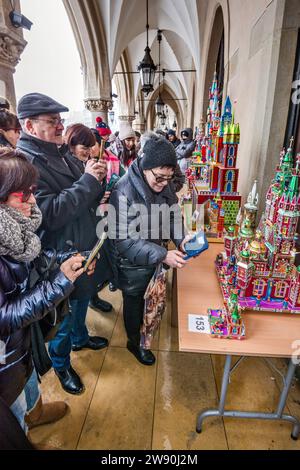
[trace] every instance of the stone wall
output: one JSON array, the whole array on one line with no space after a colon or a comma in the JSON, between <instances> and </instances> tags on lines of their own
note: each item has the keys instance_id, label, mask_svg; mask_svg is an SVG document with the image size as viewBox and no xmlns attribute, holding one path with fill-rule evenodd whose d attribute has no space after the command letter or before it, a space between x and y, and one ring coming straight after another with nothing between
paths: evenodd
<instances>
[{"instance_id":1,"label":"stone wall","mask_svg":"<svg viewBox=\"0 0 300 470\"><path fill-rule=\"evenodd\" d=\"M279 159L279 153L283 143L287 117L298 30L300 26L300 2L296 0L239 0L219 1L210 0L205 24L213 28L214 17L219 4L222 8L225 34L225 71L224 94L229 94L234 103L235 118L241 128L241 142L239 150L238 164L240 168L239 189L243 196L247 195L254 179L258 178L262 205L267 186L274 173L274 168ZM205 103L204 86L206 78L206 71L212 68L210 61L216 59L209 56L210 38L214 38L215 33L206 30L201 53L203 66L201 91L203 103Z\"/></svg>"},{"instance_id":2,"label":"stone wall","mask_svg":"<svg viewBox=\"0 0 300 470\"><path fill-rule=\"evenodd\" d=\"M16 66L20 60L20 56L27 42L23 38L22 29L12 26L9 16L9 14L12 9L10 0L2 0L0 3L0 95L6 97L11 104L13 110L15 110L16 104L15 90L13 76ZM18 12L20 8L19 1L15 1L15 7Z\"/></svg>"}]
</instances>

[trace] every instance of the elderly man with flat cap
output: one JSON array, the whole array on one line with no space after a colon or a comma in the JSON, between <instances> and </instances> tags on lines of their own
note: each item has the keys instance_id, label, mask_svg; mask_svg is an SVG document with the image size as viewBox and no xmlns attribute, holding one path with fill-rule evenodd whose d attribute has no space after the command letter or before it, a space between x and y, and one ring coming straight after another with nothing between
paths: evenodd
<instances>
[{"instance_id":1,"label":"elderly man with flat cap","mask_svg":"<svg viewBox=\"0 0 300 470\"><path fill-rule=\"evenodd\" d=\"M17 112L23 131L17 146L39 170L39 179L36 194L37 203L43 213L43 222L39 233L43 247L51 247L57 250L66 251L71 248L80 252L92 249L97 240L96 229L97 222L96 209L105 192L105 186L104 182L107 170L105 162L92 160L88 161L83 175L69 156L63 144L63 139L62 135L64 128L60 113L67 112L68 108L48 96L37 93L32 93L22 97L18 103ZM75 284L76 287L70 298L71 314L66 316L60 326L55 338L49 342L49 351L55 372L59 379L64 390L73 394L80 394L84 389L81 379L71 365L70 358L71 350L80 350L84 348L96 350L104 348L108 345L107 339L99 336L90 337L85 324L86 315L89 302L101 280L101 275L109 266L102 257L101 262L96 264L95 272L92 276L82 275Z\"/></svg>"}]
</instances>

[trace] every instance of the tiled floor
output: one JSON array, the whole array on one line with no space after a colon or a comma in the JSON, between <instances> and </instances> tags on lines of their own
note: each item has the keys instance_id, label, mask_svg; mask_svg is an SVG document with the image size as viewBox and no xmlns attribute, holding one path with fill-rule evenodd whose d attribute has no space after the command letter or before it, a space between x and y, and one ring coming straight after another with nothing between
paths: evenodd
<instances>
[{"instance_id":1,"label":"tiled floor","mask_svg":"<svg viewBox=\"0 0 300 470\"><path fill-rule=\"evenodd\" d=\"M94 352L85 350L72 354L73 367L79 372L86 387L85 393L80 396L73 396L63 392L52 370L43 380L42 388L44 401L62 399L70 405L70 411L60 422L34 429L30 434L33 441L58 447L62 449L106 449L115 450L134 449L191 450L200 449L300 449L300 439L296 442L290 438L291 425L283 422L210 418L205 420L202 434L195 433L196 416L199 410L217 405L224 357L178 352L177 330L170 326L170 303L153 346L157 361L154 367L143 367L127 350L122 318L122 301L120 292L111 293L106 289L102 294L103 298L112 302L114 306L113 313L103 314L90 310L88 316L88 322L90 333L110 337L110 346L105 350ZM233 374L227 399L227 408L262 411L273 411L281 384L280 376L260 359L248 358ZM300 417L300 384L296 381L289 395L287 411ZM277 368L286 368L285 361L276 360Z\"/></svg>"}]
</instances>

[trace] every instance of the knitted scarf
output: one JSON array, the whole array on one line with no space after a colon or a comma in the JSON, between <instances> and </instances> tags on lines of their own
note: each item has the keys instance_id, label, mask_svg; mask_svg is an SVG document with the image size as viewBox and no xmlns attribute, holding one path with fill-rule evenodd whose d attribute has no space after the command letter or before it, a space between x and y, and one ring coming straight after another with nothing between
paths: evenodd
<instances>
[{"instance_id":1,"label":"knitted scarf","mask_svg":"<svg viewBox=\"0 0 300 470\"><path fill-rule=\"evenodd\" d=\"M42 220L42 213L36 205L32 207L32 213L30 217L26 217L19 211L10 207L5 204L0 204L0 255L5 256L9 256L18 261L25 262L29 262L35 259L39 254L41 250L41 243L37 235L34 233L40 225Z\"/></svg>"}]
</instances>

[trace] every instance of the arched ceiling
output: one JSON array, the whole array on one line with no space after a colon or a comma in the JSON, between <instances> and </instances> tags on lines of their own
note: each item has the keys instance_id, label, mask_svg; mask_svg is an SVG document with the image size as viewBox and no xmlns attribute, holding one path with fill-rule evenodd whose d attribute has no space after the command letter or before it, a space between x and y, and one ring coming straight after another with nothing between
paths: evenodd
<instances>
[{"instance_id":1,"label":"arched ceiling","mask_svg":"<svg viewBox=\"0 0 300 470\"><path fill-rule=\"evenodd\" d=\"M146 41L145 27L146 23L146 0L97 0L102 19L106 37L109 57L108 59L111 73L113 73L120 58L124 50L131 41L141 34L144 34L144 45ZM176 32L179 37L188 45L190 55L192 56L197 69L200 67L199 60L199 28L197 0L149 0L149 25L152 30L163 29Z\"/></svg>"},{"instance_id":2,"label":"arched ceiling","mask_svg":"<svg viewBox=\"0 0 300 470\"><path fill-rule=\"evenodd\" d=\"M176 33L165 30L162 31L161 51L161 69L172 70L190 70L195 68L193 60L191 56L188 52L188 47ZM138 36L130 42L126 49L127 57L129 58L128 63L131 71L135 71L138 63L143 57L145 45L145 37L144 33ZM181 91L181 87L183 88L185 97L188 95L189 75L188 73L179 72L175 73L167 72L165 76L165 81L179 98ZM151 49L151 55L155 64L159 64L159 46L157 40L157 31L151 30L149 33L149 45ZM140 87L140 79L139 74L132 75L134 83L134 93L135 97L138 95ZM159 84L159 75L157 72L155 80L154 87L157 88ZM163 78L161 73L160 80L162 83ZM180 47L176 48L176 42Z\"/></svg>"},{"instance_id":3,"label":"arched ceiling","mask_svg":"<svg viewBox=\"0 0 300 470\"><path fill-rule=\"evenodd\" d=\"M87 80L91 85L86 85L86 94L98 86L103 87L105 82L105 93L107 97L107 89L116 71L128 72L137 70L137 66L143 57L146 44L146 0L63 0L71 20L78 46L81 53L83 67L87 68ZM192 99L196 78L200 76L200 24L202 25L201 11L206 12L208 0L149 0L149 44L154 63L158 65L158 53L157 30L163 30L163 38L161 44L161 69L174 70L196 70L196 72L187 72L166 73L165 84L175 98ZM138 74L132 74L130 79L124 75L118 75L118 89L130 91L129 110L134 111L136 101L140 95L140 79ZM185 107L182 101L178 101L178 106L180 113L184 113ZM157 90L160 81L157 73L153 89ZM152 105L146 102L145 111Z\"/></svg>"}]
</instances>

